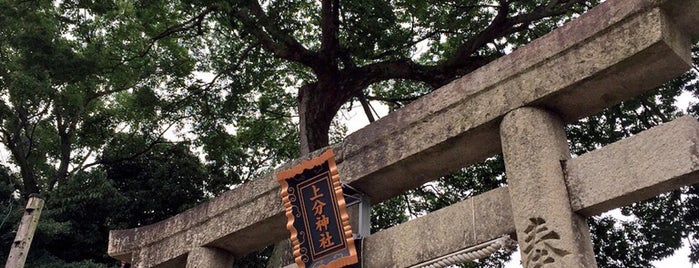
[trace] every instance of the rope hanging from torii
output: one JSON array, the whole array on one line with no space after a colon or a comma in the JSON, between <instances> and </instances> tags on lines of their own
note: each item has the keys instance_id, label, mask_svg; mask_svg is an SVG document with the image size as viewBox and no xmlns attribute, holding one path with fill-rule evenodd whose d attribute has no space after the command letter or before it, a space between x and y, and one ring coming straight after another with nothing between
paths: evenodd
<instances>
[{"instance_id":1,"label":"rope hanging from torii","mask_svg":"<svg viewBox=\"0 0 699 268\"><path fill-rule=\"evenodd\" d=\"M410 268L440 268L463 263L470 262L487 257L502 249L507 251L511 251L515 249L517 245L516 241L512 239L507 235L503 236L503 237L480 244L475 246L460 250L450 254L428 261L412 266Z\"/></svg>"}]
</instances>

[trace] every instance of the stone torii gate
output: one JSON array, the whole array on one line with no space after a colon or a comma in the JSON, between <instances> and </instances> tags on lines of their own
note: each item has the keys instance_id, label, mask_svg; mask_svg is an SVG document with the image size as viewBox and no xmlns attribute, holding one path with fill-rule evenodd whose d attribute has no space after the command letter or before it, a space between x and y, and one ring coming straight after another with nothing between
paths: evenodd
<instances>
[{"instance_id":1,"label":"stone torii gate","mask_svg":"<svg viewBox=\"0 0 699 268\"><path fill-rule=\"evenodd\" d=\"M362 264L366 267L409 267L500 237L504 234L517 236L524 267L596 267L585 218L687 185L699 183L699 122L689 117L684 117L587 154L571 159L563 129L564 124L592 114L658 86L691 68L691 39L699 36L699 0L608 0L573 21L537 40L451 83L347 137L343 143L333 146L342 182L363 191L375 204L463 167L476 163L500 152L504 154L509 186L496 189L386 230L372 234L362 240ZM229 267L236 257L240 257L288 237L279 187L272 172L187 211L155 224L132 229L110 231L108 255L140 267ZM318 151L280 167L284 170L321 153Z\"/></svg>"}]
</instances>

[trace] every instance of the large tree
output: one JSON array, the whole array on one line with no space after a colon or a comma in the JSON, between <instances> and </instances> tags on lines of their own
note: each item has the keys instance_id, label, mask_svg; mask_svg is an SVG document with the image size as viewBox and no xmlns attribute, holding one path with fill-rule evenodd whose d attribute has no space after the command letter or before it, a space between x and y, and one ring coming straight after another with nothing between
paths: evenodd
<instances>
[{"instance_id":1,"label":"large tree","mask_svg":"<svg viewBox=\"0 0 699 268\"><path fill-rule=\"evenodd\" d=\"M162 40L156 44L158 37L143 39L163 30L158 24L175 24L174 19L168 19L168 10L163 8L165 1L148 1L151 7L142 12L124 3L86 3L82 1L24 1L2 0L0 4L0 85L0 142L11 154L11 162L1 164L5 167L19 169L19 175L12 183L26 196L31 193L49 193L59 184L81 170L99 164L95 157L119 129L126 132L141 133L152 137L151 146L159 141L164 130L179 119L158 103L155 91L182 87L194 64L184 48L177 42ZM151 56L157 53L158 61Z\"/></svg>"},{"instance_id":2,"label":"large tree","mask_svg":"<svg viewBox=\"0 0 699 268\"><path fill-rule=\"evenodd\" d=\"M355 1L322 0L318 1L216 1L191 3L191 12L216 10L209 27L212 35L204 37L207 50L215 56L199 66L217 75L207 90L220 89L215 93L230 96L252 93L252 97L275 95L286 101L273 105L259 105L259 112L264 115L298 115L300 154L328 146L328 133L334 118L343 105L357 100L368 111L367 100L383 101L395 109L437 88L550 31L596 3L592 1ZM697 218L687 200L696 200L695 187L687 188L623 210L625 214L637 216L636 220L624 223L607 217L591 219L600 265L608 267L619 265L634 267L648 266L650 261L667 256L680 246L681 237L695 236L691 245L696 250ZM696 77L690 73L656 91L606 110L569 127L573 152L579 154L628 136L673 118L680 113L672 104L682 90L693 91ZM407 218L403 210L397 212L394 207L402 207L416 216L506 183L503 166L498 157L441 179L438 184L426 185L391 201L391 207L379 206L374 227L383 228ZM295 112L283 111L290 108L289 93L296 98ZM659 217L648 208L665 211L670 219ZM630 258L629 252L640 252L641 258ZM615 245L624 245L627 251L614 250ZM606 241L610 236L616 238L610 243Z\"/></svg>"},{"instance_id":3,"label":"large tree","mask_svg":"<svg viewBox=\"0 0 699 268\"><path fill-rule=\"evenodd\" d=\"M0 141L10 153L11 160L0 167L0 178L7 179L9 187L24 195L34 192L49 194L83 181L88 186L95 171L159 161L152 151L167 143L163 133L183 133L178 138L200 154L208 174L205 188L213 194L253 178L280 163L340 140L344 131L335 119L340 110L356 101L370 112L369 101L382 101L394 110L546 33L599 2L576 0L477 0L413 1L331 0L309 1L275 0L203 1L181 0L161 1L28 1L0 0ZM698 234L697 209L687 202L697 199L696 188L685 189L624 210L638 218L621 229L617 220L604 218L592 220L598 260L603 267L642 266L677 249L681 237ZM568 127L574 153L579 154L650 127L679 115L672 103L682 91L696 91L692 73L657 90ZM386 202L391 206L377 206L373 228L384 228L506 183L501 159L496 157ZM106 146L124 139L142 144L111 155ZM652 212L660 207L674 217L659 219ZM630 259L628 252L644 252L640 258ZM614 250L613 245L623 245L627 251Z\"/></svg>"},{"instance_id":4,"label":"large tree","mask_svg":"<svg viewBox=\"0 0 699 268\"><path fill-rule=\"evenodd\" d=\"M41 258L57 263L56 256L67 262L85 259L109 260L103 252L109 228L127 228L127 220L114 217L111 211L122 211L136 215L155 208L134 208L135 203L117 202L124 198L101 171L104 166L133 160L150 152L166 142L162 136L166 129L180 121L181 116L159 99L156 92L170 89L181 90L195 63L179 42L142 37L158 34L168 27L178 23L177 17L168 15L175 9L166 9L163 1L147 1L151 8L137 9L125 2L45 1L24 1L2 0L0 4L0 144L0 167L2 215L0 224L3 260L7 255L26 197L32 193L41 193L47 201L32 252L35 262ZM118 134L145 142L128 154L121 154L119 158L101 157L108 143L116 140ZM168 216L181 211L183 206L165 210ZM190 206L204 198L186 196ZM177 185L162 177L157 178L175 189ZM80 247L71 250L70 240ZM128 191L145 191L132 186ZM170 166L162 169L178 170Z\"/></svg>"},{"instance_id":5,"label":"large tree","mask_svg":"<svg viewBox=\"0 0 699 268\"><path fill-rule=\"evenodd\" d=\"M396 100L411 98L437 88L503 55L506 50L526 43L597 2L577 0L567 1L347 1L332 0L311 1L193 1L188 8L200 17L214 9L213 21L201 27L211 27L211 35L203 38L209 41L206 48L216 56L208 60L216 77L238 82L232 86L268 91L278 88L296 93L301 154L329 145L328 133L334 117L344 104L354 99L364 103L369 99L389 100L388 96L372 95L371 87L385 82L406 80L416 83ZM271 76L281 80L255 79L238 75L257 76L269 71L281 73ZM261 85L248 83L259 80L272 82Z\"/></svg>"},{"instance_id":6,"label":"large tree","mask_svg":"<svg viewBox=\"0 0 699 268\"><path fill-rule=\"evenodd\" d=\"M206 49L217 55L225 55L223 59L213 58L209 71L217 74L215 78L230 82L230 95L242 92L294 92L296 96L296 111L298 116L300 155L329 145L329 131L334 118L343 105L355 99L362 103L367 111L367 99L408 100L431 91L502 56L506 50L525 43L548 31L573 14L581 12L597 1L346 1L332 0L310 1L248 1L225 1L191 2L191 10L199 10L198 18L214 9L212 26L213 38L203 37L209 41ZM372 94L371 87L397 81L408 81L401 86L394 83L389 91L394 98ZM286 251L287 263L289 258L288 244L280 243L270 265L275 265L282 251ZM267 73L272 78L259 77ZM260 106L263 113L267 110Z\"/></svg>"}]
</instances>

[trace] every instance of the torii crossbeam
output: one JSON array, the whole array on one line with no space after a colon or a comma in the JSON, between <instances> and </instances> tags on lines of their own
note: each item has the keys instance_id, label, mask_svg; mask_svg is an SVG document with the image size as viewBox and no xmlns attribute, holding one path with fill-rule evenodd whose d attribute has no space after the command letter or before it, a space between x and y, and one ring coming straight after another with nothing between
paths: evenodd
<instances>
[{"instance_id":1,"label":"torii crossbeam","mask_svg":"<svg viewBox=\"0 0 699 268\"><path fill-rule=\"evenodd\" d=\"M521 136L506 131L512 127L539 121L546 125L546 129L533 129L532 136L547 135L558 127L638 95L682 74L691 67L690 48L692 39L699 36L699 0L608 0L571 22L535 41L451 83L347 137L344 143L334 146L342 181L365 193L376 203L504 151L508 176L528 170L514 171L519 153L527 148L511 149ZM280 202L279 189L272 173L250 182L185 212L153 225L111 232L108 253L115 258L132 263L136 267L194 267L196 263L223 264L287 237L283 207ZM498 189L365 238L364 262L367 267L404 267L509 233L527 234L527 222L516 219L522 218L539 227L538 216L526 216L512 206L510 194L515 187ZM603 151L566 161L565 180L555 182L567 184L566 206L573 222L590 215L696 181L693 166L664 166L653 176L632 176L645 173L619 173L637 179L629 186L648 185L631 194L585 184L608 173L588 174L576 165L591 165L593 155L605 155ZM421 249L421 253L412 255L408 246L414 234L409 230L421 224L430 224L442 242ZM550 152L562 155L560 135L544 139L559 144ZM480 213L478 218L489 227L468 223L472 216L469 211ZM285 169L318 154L314 153L280 167ZM465 216L463 225L453 225L453 219ZM623 146L629 150L643 150L644 146ZM506 116L511 118L504 128L500 126ZM677 149L693 153L693 146ZM589 262L584 244L581 252ZM688 119L681 119L682 128L686 127ZM467 233L467 236L449 236L455 233ZM439 223L448 217L450 224ZM538 107L530 111L521 107ZM567 252L579 252L572 249L563 249ZM546 224L556 224L548 218ZM525 174L523 181L532 179Z\"/></svg>"}]
</instances>

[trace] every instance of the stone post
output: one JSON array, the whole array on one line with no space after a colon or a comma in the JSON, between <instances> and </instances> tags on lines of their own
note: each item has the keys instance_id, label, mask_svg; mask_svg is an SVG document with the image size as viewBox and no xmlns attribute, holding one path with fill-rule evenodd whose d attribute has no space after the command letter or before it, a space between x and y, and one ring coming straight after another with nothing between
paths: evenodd
<instances>
[{"instance_id":1,"label":"stone post","mask_svg":"<svg viewBox=\"0 0 699 268\"><path fill-rule=\"evenodd\" d=\"M585 218L572 211L566 185L563 165L570 155L562 121L559 117L541 109L527 107L514 110L505 116L500 127L502 147L505 162L514 220L524 268L541 267L597 267L591 242L589 230Z\"/></svg>"},{"instance_id":2,"label":"stone post","mask_svg":"<svg viewBox=\"0 0 699 268\"><path fill-rule=\"evenodd\" d=\"M19 268L24 267L25 261L35 233L44 204L44 200L37 194L32 194L28 201L15 238L12 244L5 268Z\"/></svg>"},{"instance_id":3,"label":"stone post","mask_svg":"<svg viewBox=\"0 0 699 268\"><path fill-rule=\"evenodd\" d=\"M229 268L233 265L234 261L233 255L226 251L217 248L209 247L200 247L194 249L188 253L187 260L186 268Z\"/></svg>"}]
</instances>

